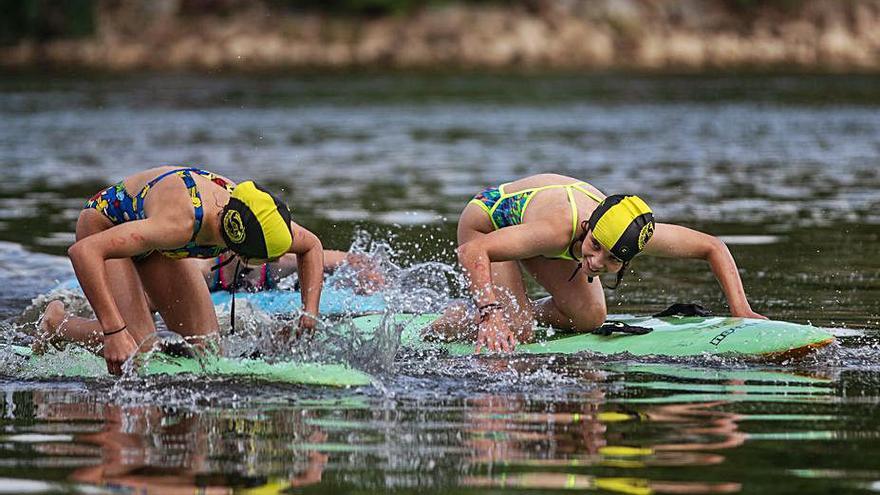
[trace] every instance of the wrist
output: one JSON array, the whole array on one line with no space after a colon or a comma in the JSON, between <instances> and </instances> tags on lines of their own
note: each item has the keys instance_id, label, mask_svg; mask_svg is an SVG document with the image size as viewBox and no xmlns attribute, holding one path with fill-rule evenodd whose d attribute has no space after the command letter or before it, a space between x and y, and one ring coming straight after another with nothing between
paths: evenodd
<instances>
[{"instance_id":1,"label":"wrist","mask_svg":"<svg viewBox=\"0 0 880 495\"><path fill-rule=\"evenodd\" d=\"M104 337L108 337L119 334L127 330L127 325L122 325L122 326L113 330L109 331L103 331L103 333Z\"/></svg>"},{"instance_id":2,"label":"wrist","mask_svg":"<svg viewBox=\"0 0 880 495\"><path fill-rule=\"evenodd\" d=\"M752 311L750 306L747 302L746 304L731 305L730 310L732 314L738 314L749 313Z\"/></svg>"},{"instance_id":3,"label":"wrist","mask_svg":"<svg viewBox=\"0 0 880 495\"><path fill-rule=\"evenodd\" d=\"M497 301L492 302L487 303L478 306L478 313L480 322L486 321L504 307Z\"/></svg>"}]
</instances>

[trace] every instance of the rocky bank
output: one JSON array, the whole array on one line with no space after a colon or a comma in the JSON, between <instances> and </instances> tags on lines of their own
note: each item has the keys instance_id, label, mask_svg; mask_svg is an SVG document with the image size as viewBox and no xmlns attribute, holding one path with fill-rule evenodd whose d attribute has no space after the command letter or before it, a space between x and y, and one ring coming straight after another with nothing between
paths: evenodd
<instances>
[{"instance_id":1,"label":"rocky bank","mask_svg":"<svg viewBox=\"0 0 880 495\"><path fill-rule=\"evenodd\" d=\"M874 72L880 70L880 0L831 0L779 1L744 3L727 0L570 0L455 4L425 7L402 14L378 16L344 16L282 7L276 2L224 1L222 11L185 9L186 0L98 1L95 16L95 33L90 37L39 42L26 39L0 49L0 65L9 68L53 66L118 70L256 70L382 68L403 69L512 69L701 71L706 70L777 69Z\"/></svg>"}]
</instances>

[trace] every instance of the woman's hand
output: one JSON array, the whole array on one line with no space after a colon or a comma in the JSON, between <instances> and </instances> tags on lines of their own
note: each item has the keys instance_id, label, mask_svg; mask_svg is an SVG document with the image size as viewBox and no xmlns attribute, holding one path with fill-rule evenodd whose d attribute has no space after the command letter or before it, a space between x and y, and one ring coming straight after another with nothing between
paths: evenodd
<instances>
[{"instance_id":1,"label":"woman's hand","mask_svg":"<svg viewBox=\"0 0 880 495\"><path fill-rule=\"evenodd\" d=\"M386 285L386 280L382 269L378 262L371 257L362 253L345 253L344 259L336 265L347 264L353 274L353 289L356 294L361 295L370 295L384 289ZM324 259L326 264L327 258Z\"/></svg>"},{"instance_id":2,"label":"woman's hand","mask_svg":"<svg viewBox=\"0 0 880 495\"><path fill-rule=\"evenodd\" d=\"M317 316L309 313L304 312L299 319L299 323L296 335L298 338L304 335L309 335L313 334L318 322Z\"/></svg>"},{"instance_id":3,"label":"woman's hand","mask_svg":"<svg viewBox=\"0 0 880 495\"><path fill-rule=\"evenodd\" d=\"M127 329L104 337L104 344L103 353L107 366L108 372L115 375L122 375L122 365L137 351L137 344Z\"/></svg>"},{"instance_id":4,"label":"woman's hand","mask_svg":"<svg viewBox=\"0 0 880 495\"><path fill-rule=\"evenodd\" d=\"M767 320L767 317L757 313L753 311L750 308L746 310L736 311L731 311L732 316L737 317L758 319L762 319Z\"/></svg>"},{"instance_id":5,"label":"woman's hand","mask_svg":"<svg viewBox=\"0 0 880 495\"><path fill-rule=\"evenodd\" d=\"M508 353L514 350L517 343L515 337L504 320L504 316L502 312L498 311L491 311L479 324L475 353L479 354L485 345L490 352L503 352Z\"/></svg>"}]
</instances>

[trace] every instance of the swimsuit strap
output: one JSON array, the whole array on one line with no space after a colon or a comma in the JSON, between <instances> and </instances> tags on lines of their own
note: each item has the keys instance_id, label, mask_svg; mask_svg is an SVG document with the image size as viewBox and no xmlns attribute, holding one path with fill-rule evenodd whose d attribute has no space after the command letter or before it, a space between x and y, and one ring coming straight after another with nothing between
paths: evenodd
<instances>
[{"instance_id":1,"label":"swimsuit strap","mask_svg":"<svg viewBox=\"0 0 880 495\"><path fill-rule=\"evenodd\" d=\"M577 191L600 204L602 200L598 195L582 186L590 186L587 182L579 181L567 184L552 184L528 188L509 193L503 189L511 183L500 184L497 189L501 195L490 208L481 201L477 201L487 213L495 228L499 228L495 218L495 212L502 204L505 199L516 197L521 202L519 208L515 212L519 217L520 224L531 199L539 192L551 189L565 189L570 206L572 222L572 230L571 239L568 247L555 257L558 258L574 260L578 259L574 254L572 248L577 237L578 223L578 211L573 191Z\"/></svg>"},{"instance_id":2,"label":"swimsuit strap","mask_svg":"<svg viewBox=\"0 0 880 495\"><path fill-rule=\"evenodd\" d=\"M585 182L581 181L567 185L566 187L577 190L598 203L602 203L602 199L600 198L592 192L579 186L584 185L590 186Z\"/></svg>"},{"instance_id":3,"label":"swimsuit strap","mask_svg":"<svg viewBox=\"0 0 880 495\"><path fill-rule=\"evenodd\" d=\"M235 186L235 184L223 178L218 175L208 171L202 169L194 168L189 168L188 171L204 177L218 185L225 188L227 192L231 193Z\"/></svg>"},{"instance_id":4,"label":"swimsuit strap","mask_svg":"<svg viewBox=\"0 0 880 495\"><path fill-rule=\"evenodd\" d=\"M164 172L147 183L136 196L135 210L139 212L141 218L144 218L144 204L145 198L150 189L157 183L166 177L176 173L183 181L190 195L192 204L194 209L194 219L193 234L189 242L194 242L203 222L204 214L201 197L192 174L193 173L207 177L217 182L218 177L211 173L197 168L180 168ZM226 188L230 187L226 181L223 181Z\"/></svg>"},{"instance_id":5,"label":"swimsuit strap","mask_svg":"<svg viewBox=\"0 0 880 495\"><path fill-rule=\"evenodd\" d=\"M577 234L577 230L578 214L577 206L572 190L575 188L571 187L566 187L565 189L567 194L570 206L571 211L572 223L572 233L570 241L570 246L574 240Z\"/></svg>"},{"instance_id":6,"label":"swimsuit strap","mask_svg":"<svg viewBox=\"0 0 880 495\"><path fill-rule=\"evenodd\" d=\"M178 171L177 173L184 182L190 195L194 211L194 218L193 235L189 242L195 242L198 233L201 227L204 215L204 211L200 195L194 179L189 171Z\"/></svg>"},{"instance_id":7,"label":"swimsuit strap","mask_svg":"<svg viewBox=\"0 0 880 495\"><path fill-rule=\"evenodd\" d=\"M200 172L207 173L198 168L188 167L183 167L181 168L173 169L165 172L157 176L148 182L139 192L136 197L140 198L142 202L146 195L153 186L164 178L173 174L177 174L193 172Z\"/></svg>"},{"instance_id":8,"label":"swimsuit strap","mask_svg":"<svg viewBox=\"0 0 880 495\"><path fill-rule=\"evenodd\" d=\"M566 189L572 213L572 233L570 242L568 248L559 255L562 258L568 257L575 261L579 258L573 253L574 244L577 238L578 220L578 213L572 190L576 190L580 192L597 203L601 203L602 199L592 192L580 186L589 185L588 183L582 181L565 185L564 186Z\"/></svg>"},{"instance_id":9,"label":"swimsuit strap","mask_svg":"<svg viewBox=\"0 0 880 495\"><path fill-rule=\"evenodd\" d=\"M585 182L579 182L575 183L564 185L566 189L572 213L572 231L571 242L573 243L577 235L578 219L578 215L577 206L572 191L577 190L598 203L602 201L599 197L590 191L579 186L583 185L590 185Z\"/></svg>"}]
</instances>

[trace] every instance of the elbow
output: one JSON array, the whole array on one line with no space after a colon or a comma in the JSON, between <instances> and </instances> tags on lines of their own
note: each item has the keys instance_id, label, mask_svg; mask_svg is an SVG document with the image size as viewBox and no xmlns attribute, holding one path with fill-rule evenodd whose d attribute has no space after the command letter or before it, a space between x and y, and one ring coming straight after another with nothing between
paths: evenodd
<instances>
[{"instance_id":1,"label":"elbow","mask_svg":"<svg viewBox=\"0 0 880 495\"><path fill-rule=\"evenodd\" d=\"M304 246L305 248L303 252L298 253L294 250L288 251L294 254L300 254L313 253L320 254L322 257L324 252L323 245L319 237L314 234L309 232L306 238L306 242Z\"/></svg>"},{"instance_id":2,"label":"elbow","mask_svg":"<svg viewBox=\"0 0 880 495\"><path fill-rule=\"evenodd\" d=\"M705 261L711 264L715 261L723 259L726 256L730 256L730 252L727 248L727 245L720 239L708 234L702 234L705 236L701 240L699 247L690 257L694 259Z\"/></svg>"},{"instance_id":3,"label":"elbow","mask_svg":"<svg viewBox=\"0 0 880 495\"><path fill-rule=\"evenodd\" d=\"M84 249L81 241L77 241L72 245L68 248L67 253L73 265L76 266L81 259L84 253Z\"/></svg>"},{"instance_id":4,"label":"elbow","mask_svg":"<svg viewBox=\"0 0 880 495\"><path fill-rule=\"evenodd\" d=\"M458 261L464 272L469 277L475 277L490 276L490 270L491 260L485 250L478 244L470 242L460 245L457 249Z\"/></svg>"},{"instance_id":5,"label":"elbow","mask_svg":"<svg viewBox=\"0 0 880 495\"><path fill-rule=\"evenodd\" d=\"M105 253L98 248L93 243L82 240L76 242L68 248L68 255L75 272L81 270L87 266L92 266L100 260L106 260Z\"/></svg>"},{"instance_id":6,"label":"elbow","mask_svg":"<svg viewBox=\"0 0 880 495\"><path fill-rule=\"evenodd\" d=\"M473 259L473 248L470 243L466 243L461 245L456 248L456 253L459 264L466 272L470 268L472 264L471 260Z\"/></svg>"},{"instance_id":7,"label":"elbow","mask_svg":"<svg viewBox=\"0 0 880 495\"><path fill-rule=\"evenodd\" d=\"M714 259L720 259L731 256L727 245L721 240L716 237L711 237L703 257L705 260L710 262Z\"/></svg>"},{"instance_id":8,"label":"elbow","mask_svg":"<svg viewBox=\"0 0 880 495\"><path fill-rule=\"evenodd\" d=\"M466 266L470 264L475 259L479 258L479 251L475 245L471 242L460 245L456 250L457 256L460 264Z\"/></svg>"},{"instance_id":9,"label":"elbow","mask_svg":"<svg viewBox=\"0 0 880 495\"><path fill-rule=\"evenodd\" d=\"M464 243L466 244L459 245L456 249L456 255L460 263L464 259L465 259L469 250L469 246L468 243Z\"/></svg>"}]
</instances>

